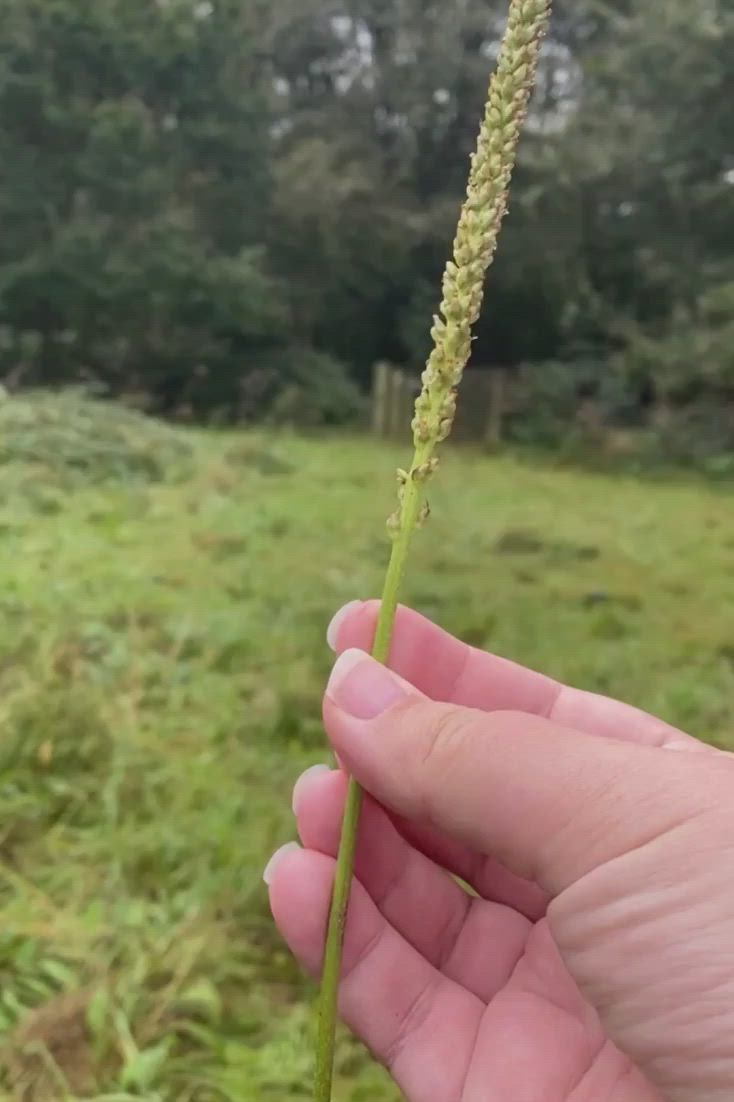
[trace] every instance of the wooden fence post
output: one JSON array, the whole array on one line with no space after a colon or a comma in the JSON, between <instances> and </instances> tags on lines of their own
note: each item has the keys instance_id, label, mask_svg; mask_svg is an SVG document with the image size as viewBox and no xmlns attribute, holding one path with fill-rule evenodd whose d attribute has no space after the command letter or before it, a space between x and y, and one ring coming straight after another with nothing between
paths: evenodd
<instances>
[{"instance_id":1,"label":"wooden fence post","mask_svg":"<svg viewBox=\"0 0 734 1102\"><path fill-rule=\"evenodd\" d=\"M373 375L372 408L372 423L373 431L376 435L384 437L388 435L389 427L390 378L391 372L390 366L384 362L380 362L375 365Z\"/></svg>"},{"instance_id":2,"label":"wooden fence post","mask_svg":"<svg viewBox=\"0 0 734 1102\"><path fill-rule=\"evenodd\" d=\"M372 428L375 435L385 438L405 440L409 437L415 402L421 384L416 375L385 362L375 363L373 374L372 399ZM508 403L508 373L503 368L473 373L473 378L466 381L467 391L472 380L475 384L476 399L473 407L474 413L467 424L471 431L469 438L482 441L488 449L498 448L502 442L505 415ZM486 401L486 410L481 409Z\"/></svg>"},{"instance_id":3,"label":"wooden fence post","mask_svg":"<svg viewBox=\"0 0 734 1102\"><path fill-rule=\"evenodd\" d=\"M401 394L403 382L403 373L401 369L395 368L390 368L390 374L388 392L388 410L387 435L392 439L396 437L399 431L399 423L401 399Z\"/></svg>"},{"instance_id":4,"label":"wooden fence post","mask_svg":"<svg viewBox=\"0 0 734 1102\"><path fill-rule=\"evenodd\" d=\"M417 384L415 378L411 373L403 372L402 379L401 398L399 412L398 432L401 439L408 440L411 434L411 426L413 418L415 401L417 393Z\"/></svg>"},{"instance_id":5,"label":"wooden fence post","mask_svg":"<svg viewBox=\"0 0 734 1102\"><path fill-rule=\"evenodd\" d=\"M489 404L484 439L485 446L491 449L496 449L501 445L503 436L503 427L505 408L506 384L506 372L502 369L495 369L488 372L489 392Z\"/></svg>"}]
</instances>

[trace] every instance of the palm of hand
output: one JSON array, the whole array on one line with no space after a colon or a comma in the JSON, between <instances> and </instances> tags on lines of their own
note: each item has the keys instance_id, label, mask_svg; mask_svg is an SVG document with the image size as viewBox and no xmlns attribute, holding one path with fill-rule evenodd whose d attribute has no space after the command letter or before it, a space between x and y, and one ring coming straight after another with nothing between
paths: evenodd
<instances>
[{"instance_id":1,"label":"palm of hand","mask_svg":"<svg viewBox=\"0 0 734 1102\"><path fill-rule=\"evenodd\" d=\"M489 1097L524 1102L659 1102L659 1095L606 1037L595 1011L584 1001L558 954L545 913L545 900L539 889L509 874L494 861L471 854L428 829L393 822L381 807L366 801L345 952L340 1007L345 1018L391 1072L411 1102L487 1102ZM336 848L345 781L337 772L311 778L297 802L299 829L308 853L293 854L296 861L310 860L307 878L299 871L298 932L292 925L288 941L311 970L318 971L324 911L333 872L332 855ZM449 866L473 884L479 894L471 897L440 866ZM286 890L289 880L285 874L280 880Z\"/></svg>"},{"instance_id":2,"label":"palm of hand","mask_svg":"<svg viewBox=\"0 0 734 1102\"><path fill-rule=\"evenodd\" d=\"M486 1099L486 1083L496 1084L497 1097L524 1099L530 1102L649 1102L660 1098L639 1072L606 1037L595 1012L584 1002L560 959L546 920L542 919L525 932L524 951L502 987L490 996L482 1018L464 1084L451 1086L446 1096L464 1101ZM519 927L523 925L523 916L516 916Z\"/></svg>"}]
</instances>

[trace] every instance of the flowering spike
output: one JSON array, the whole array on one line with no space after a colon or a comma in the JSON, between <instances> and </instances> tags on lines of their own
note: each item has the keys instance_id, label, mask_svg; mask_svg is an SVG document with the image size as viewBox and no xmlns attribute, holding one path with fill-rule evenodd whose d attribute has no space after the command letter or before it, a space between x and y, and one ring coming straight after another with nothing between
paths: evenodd
<instances>
[{"instance_id":1,"label":"flowering spike","mask_svg":"<svg viewBox=\"0 0 734 1102\"><path fill-rule=\"evenodd\" d=\"M549 16L549 0L512 0L496 72L491 79L487 104L476 149L472 156L469 183L454 242L452 259L446 265L443 280L443 298L431 332L435 344L424 374L424 389L419 399L422 422L427 421L433 444L445 439L453 416L443 411L443 403L448 390L459 382L471 351L471 328L481 312L485 275L494 258L500 227L508 206L508 186L515 159L520 127L525 116L535 75L540 44ZM426 427L421 423L420 430L414 424L414 442L418 448L428 443Z\"/></svg>"}]
</instances>

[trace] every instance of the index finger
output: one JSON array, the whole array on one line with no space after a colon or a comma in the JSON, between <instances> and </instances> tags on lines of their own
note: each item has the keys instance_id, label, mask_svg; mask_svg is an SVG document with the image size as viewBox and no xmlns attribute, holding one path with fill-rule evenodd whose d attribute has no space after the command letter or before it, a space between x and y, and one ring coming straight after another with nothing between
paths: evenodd
<instances>
[{"instance_id":1,"label":"index finger","mask_svg":"<svg viewBox=\"0 0 734 1102\"><path fill-rule=\"evenodd\" d=\"M547 718L568 727L591 734L657 747L693 751L707 751L707 747L694 738L639 709L604 696L570 687L547 676L464 643L413 610L402 606L398 610L392 642L389 664L392 669L431 699L489 711L517 710ZM337 613L329 629L330 641L337 652L352 648L370 651L375 630L380 601L351 602Z\"/></svg>"}]
</instances>

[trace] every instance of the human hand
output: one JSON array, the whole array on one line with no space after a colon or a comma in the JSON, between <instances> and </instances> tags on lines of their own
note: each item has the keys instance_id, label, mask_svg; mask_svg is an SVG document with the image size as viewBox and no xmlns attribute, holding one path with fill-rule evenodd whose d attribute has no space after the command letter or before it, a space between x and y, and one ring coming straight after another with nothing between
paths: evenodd
<instances>
[{"instance_id":1,"label":"human hand","mask_svg":"<svg viewBox=\"0 0 734 1102\"><path fill-rule=\"evenodd\" d=\"M391 658L397 677L360 652L371 645L378 605L372 602L350 605L331 627L340 653L323 703L326 728L339 759L367 790L346 936L340 998L340 1013L387 1067L411 1102L725 1102L734 1096L734 756L708 747L627 705L561 686L550 679L464 645L407 608L398 613ZM304 849L284 848L266 873L275 920L295 955L314 976L319 973L346 783L342 771L309 771L296 786L293 804ZM478 897L469 896L444 869L471 884Z\"/></svg>"}]
</instances>

